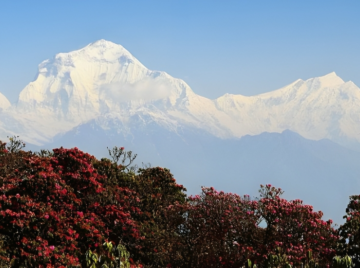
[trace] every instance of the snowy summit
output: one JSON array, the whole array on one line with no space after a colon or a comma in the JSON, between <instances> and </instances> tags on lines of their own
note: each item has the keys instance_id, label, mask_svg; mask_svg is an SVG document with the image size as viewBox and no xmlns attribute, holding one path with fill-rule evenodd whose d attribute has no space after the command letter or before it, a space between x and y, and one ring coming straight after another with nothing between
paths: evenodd
<instances>
[{"instance_id":1,"label":"snowy summit","mask_svg":"<svg viewBox=\"0 0 360 268\"><path fill-rule=\"evenodd\" d=\"M104 40L99 40L81 49L67 53L59 53L53 58L40 63L37 78L22 90L17 103L11 106L8 100L0 93L0 109L2 118L0 122L0 139L13 134L19 135L29 143L43 144L51 140L55 135L69 131L75 127L91 120L98 120L104 128L107 118L121 122L120 132L132 123L133 118L143 118L143 125L151 122L175 132L184 127L195 128L220 138L238 138L248 134L255 135L264 132L281 132L288 129L310 139L316 140L326 138L339 142L348 141L360 141L360 90L353 82L345 82L334 73L304 81L298 80L276 91L249 97L238 95L225 94L217 99L211 100L195 94L183 80L172 77L165 72L149 70L128 51L120 45Z\"/></svg>"}]
</instances>

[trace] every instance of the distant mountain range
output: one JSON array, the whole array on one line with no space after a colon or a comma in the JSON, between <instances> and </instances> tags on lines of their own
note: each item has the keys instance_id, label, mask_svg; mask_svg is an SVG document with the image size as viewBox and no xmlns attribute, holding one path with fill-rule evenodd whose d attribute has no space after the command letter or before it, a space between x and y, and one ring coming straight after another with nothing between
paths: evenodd
<instances>
[{"instance_id":1,"label":"distant mountain range","mask_svg":"<svg viewBox=\"0 0 360 268\"><path fill-rule=\"evenodd\" d=\"M340 222L350 194L360 194L360 89L352 82L345 82L334 73L304 81L298 80L276 91L249 97L240 95L225 95L213 100L195 94L183 80L174 78L164 72L149 70L121 46L105 40L100 40L76 51L58 54L52 59L42 62L36 79L25 87L20 94L17 103L12 104L0 92L0 139L6 140L6 136L18 135L27 142L30 149L49 148L60 146L76 146L99 157L106 156L106 146L124 146L139 154L139 161L169 167L182 184L188 187L190 193L197 193L202 185L213 185L220 189L255 195L260 183L270 183L285 189L285 196L291 199L302 198L317 209L323 209L327 217L331 217Z\"/></svg>"}]
</instances>

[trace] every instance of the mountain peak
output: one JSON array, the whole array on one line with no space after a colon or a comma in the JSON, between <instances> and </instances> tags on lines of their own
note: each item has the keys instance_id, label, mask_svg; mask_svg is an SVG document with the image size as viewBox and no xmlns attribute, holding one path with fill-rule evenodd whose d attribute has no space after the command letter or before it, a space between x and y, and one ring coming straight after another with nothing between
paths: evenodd
<instances>
[{"instance_id":1,"label":"mountain peak","mask_svg":"<svg viewBox=\"0 0 360 268\"><path fill-rule=\"evenodd\" d=\"M339 85L344 83L344 81L334 72L332 72L330 73L320 77L318 77L318 79L321 83L322 87L330 87Z\"/></svg>"},{"instance_id":2,"label":"mountain peak","mask_svg":"<svg viewBox=\"0 0 360 268\"><path fill-rule=\"evenodd\" d=\"M130 52L120 45L104 39L100 39L78 50L73 51L66 53L62 53L56 54L55 58L60 60L66 63L68 63L75 59L93 61L100 61L115 62L119 60L119 58L126 59L138 64L142 65Z\"/></svg>"},{"instance_id":3,"label":"mountain peak","mask_svg":"<svg viewBox=\"0 0 360 268\"><path fill-rule=\"evenodd\" d=\"M124 48L121 45L113 43L113 42L103 39L99 39L101 40L98 40L94 42L89 44L88 46L92 47L103 48L107 48L120 47Z\"/></svg>"},{"instance_id":4,"label":"mountain peak","mask_svg":"<svg viewBox=\"0 0 360 268\"><path fill-rule=\"evenodd\" d=\"M264 132L278 132L289 129L307 138L314 139L328 138L334 140L339 140L343 137L360 141L359 135L360 129L360 97L359 88L352 84L348 85L334 72L304 81L298 80L278 90L254 96L226 95L213 101L195 94L186 83L163 72L149 70L144 66L122 46L101 38L81 49L67 53L60 53L53 59L45 61L39 66L39 74L36 80L27 85L20 94L17 105L7 110L23 120L25 126L23 134L27 133L28 129L34 129L32 136L42 132L47 133L46 139L58 133L65 132L81 123L109 114L114 115L125 124L135 116L147 116L144 122L156 122L173 130L174 122L179 126L188 126L203 130L217 137L228 138L238 138L247 134L255 135ZM10 105L3 97L2 109ZM17 131L14 124L12 132Z\"/></svg>"}]
</instances>

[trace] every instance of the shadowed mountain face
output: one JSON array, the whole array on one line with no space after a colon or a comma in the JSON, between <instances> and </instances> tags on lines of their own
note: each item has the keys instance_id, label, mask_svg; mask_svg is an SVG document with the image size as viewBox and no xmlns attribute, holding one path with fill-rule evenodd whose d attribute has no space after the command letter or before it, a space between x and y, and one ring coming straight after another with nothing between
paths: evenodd
<instances>
[{"instance_id":1,"label":"shadowed mountain face","mask_svg":"<svg viewBox=\"0 0 360 268\"><path fill-rule=\"evenodd\" d=\"M290 199L303 199L305 203L313 205L315 210L323 210L326 218L330 218L341 224L348 200L349 195L360 194L359 180L360 176L360 153L345 148L328 140L313 141L306 139L295 133L288 131L281 133L265 133L255 136L246 136L239 139L220 139L195 129L184 129L178 133L164 130L155 124L142 125L138 122L139 118L134 118L134 124L131 135L125 135L116 131L115 125L121 128L121 123L114 121L108 130L104 130L94 121L80 126L62 136L58 136L52 144L47 145L48 149L60 146L71 147L76 146L93 154L99 158L108 157L106 147L121 146L138 154L137 163L141 166L142 162L166 167L170 169L180 183L186 185L189 194L198 194L201 186L213 186L220 190L256 196L260 185L269 183L285 190L284 197ZM28 149L38 149L32 146Z\"/></svg>"}]
</instances>

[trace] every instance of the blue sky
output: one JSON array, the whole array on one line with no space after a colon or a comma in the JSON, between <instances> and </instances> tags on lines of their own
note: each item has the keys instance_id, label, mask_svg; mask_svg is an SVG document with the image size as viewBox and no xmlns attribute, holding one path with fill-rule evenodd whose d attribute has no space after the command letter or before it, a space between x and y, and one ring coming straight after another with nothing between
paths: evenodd
<instances>
[{"instance_id":1,"label":"blue sky","mask_svg":"<svg viewBox=\"0 0 360 268\"><path fill-rule=\"evenodd\" d=\"M212 99L227 93L253 95L277 89L299 78L306 79L327 74L334 71L345 80L352 80L360 87L360 1L313 1L307 0L295 1L230 1L156 1L89 1L33 1L0 1L0 91L12 101L16 101L18 94L35 76L40 62L60 52L66 52L80 48L99 39L106 39L122 45L150 69L165 71L175 77L185 80L196 93Z\"/></svg>"}]
</instances>

